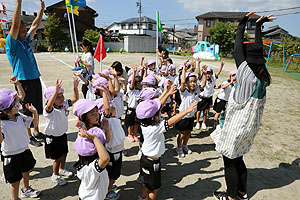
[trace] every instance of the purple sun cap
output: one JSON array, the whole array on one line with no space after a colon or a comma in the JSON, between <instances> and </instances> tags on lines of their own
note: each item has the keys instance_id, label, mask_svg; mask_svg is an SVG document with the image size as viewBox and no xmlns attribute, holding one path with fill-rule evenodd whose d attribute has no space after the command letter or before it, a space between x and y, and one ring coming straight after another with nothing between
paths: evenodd
<instances>
[{"instance_id":1,"label":"purple sun cap","mask_svg":"<svg viewBox=\"0 0 300 200\"><path fill-rule=\"evenodd\" d=\"M169 66L169 70L176 70L176 69L175 65L172 64Z\"/></svg>"},{"instance_id":2,"label":"purple sun cap","mask_svg":"<svg viewBox=\"0 0 300 200\"><path fill-rule=\"evenodd\" d=\"M74 143L74 148L77 153L81 156L91 156L98 152L97 151L96 147L92 140L85 138L82 137L78 135L77 138ZM103 145L104 143L105 145L106 137L104 133L101 129L97 127L93 127L87 131L89 133L97 136Z\"/></svg>"},{"instance_id":3,"label":"purple sun cap","mask_svg":"<svg viewBox=\"0 0 300 200\"><path fill-rule=\"evenodd\" d=\"M155 63L157 62L154 60L148 60L147 65L148 66Z\"/></svg>"},{"instance_id":4,"label":"purple sun cap","mask_svg":"<svg viewBox=\"0 0 300 200\"><path fill-rule=\"evenodd\" d=\"M133 76L133 70L131 68L128 72L128 76L129 78L132 74ZM139 76L139 70L137 70L135 74L135 76Z\"/></svg>"},{"instance_id":5,"label":"purple sun cap","mask_svg":"<svg viewBox=\"0 0 300 200\"><path fill-rule=\"evenodd\" d=\"M81 99L77 101L74 105L73 110L73 114L78 117L79 117L84 114L89 112L91 110L97 106L97 103L87 99Z\"/></svg>"},{"instance_id":6,"label":"purple sun cap","mask_svg":"<svg viewBox=\"0 0 300 200\"><path fill-rule=\"evenodd\" d=\"M12 103L14 100L14 96L10 95L7 93L1 93L0 96L0 111L4 110L10 107Z\"/></svg>"},{"instance_id":7,"label":"purple sun cap","mask_svg":"<svg viewBox=\"0 0 300 200\"><path fill-rule=\"evenodd\" d=\"M140 99L145 100L150 100L156 97L159 97L159 93L157 89L153 88L143 88L140 93Z\"/></svg>"},{"instance_id":8,"label":"purple sun cap","mask_svg":"<svg viewBox=\"0 0 300 200\"><path fill-rule=\"evenodd\" d=\"M182 64L180 65L178 70L183 70L184 65Z\"/></svg>"},{"instance_id":9,"label":"purple sun cap","mask_svg":"<svg viewBox=\"0 0 300 200\"><path fill-rule=\"evenodd\" d=\"M145 119L153 117L159 110L161 106L161 103L159 99L157 98L153 100L146 100L138 104L137 108L136 109L136 117L139 119Z\"/></svg>"},{"instance_id":10,"label":"purple sun cap","mask_svg":"<svg viewBox=\"0 0 300 200\"><path fill-rule=\"evenodd\" d=\"M57 86L51 86L47 88L46 89L44 93L44 97L48 100L49 100L51 96L55 93L56 87ZM61 87L58 93L64 93L64 89L62 88Z\"/></svg>"},{"instance_id":11,"label":"purple sun cap","mask_svg":"<svg viewBox=\"0 0 300 200\"><path fill-rule=\"evenodd\" d=\"M143 79L141 83L143 85L151 85L155 86L157 83L156 79L153 74L150 73L150 74Z\"/></svg>"},{"instance_id":12,"label":"purple sun cap","mask_svg":"<svg viewBox=\"0 0 300 200\"><path fill-rule=\"evenodd\" d=\"M165 74L167 66L166 65L162 65L161 70L160 68L160 72L164 72Z\"/></svg>"},{"instance_id":13,"label":"purple sun cap","mask_svg":"<svg viewBox=\"0 0 300 200\"><path fill-rule=\"evenodd\" d=\"M109 69L105 69L101 72L105 75L108 76L112 79L115 77L111 74Z\"/></svg>"},{"instance_id":14,"label":"purple sun cap","mask_svg":"<svg viewBox=\"0 0 300 200\"><path fill-rule=\"evenodd\" d=\"M4 94L3 93L13 96L15 96L17 93L17 91L15 91L5 88L1 88L0 90L0 94Z\"/></svg>"},{"instance_id":15,"label":"purple sun cap","mask_svg":"<svg viewBox=\"0 0 300 200\"><path fill-rule=\"evenodd\" d=\"M103 98L99 98L101 99L97 99L95 102L97 105L99 114L102 114L100 113L104 112L104 105ZM109 106L111 107L112 106L112 102L110 100L109 102Z\"/></svg>"},{"instance_id":16,"label":"purple sun cap","mask_svg":"<svg viewBox=\"0 0 300 200\"><path fill-rule=\"evenodd\" d=\"M236 75L236 74L238 70L234 70L230 71L230 73L231 77L232 75Z\"/></svg>"},{"instance_id":17,"label":"purple sun cap","mask_svg":"<svg viewBox=\"0 0 300 200\"><path fill-rule=\"evenodd\" d=\"M93 79L97 79L101 77L98 73L94 75L92 75L92 77Z\"/></svg>"},{"instance_id":18,"label":"purple sun cap","mask_svg":"<svg viewBox=\"0 0 300 200\"><path fill-rule=\"evenodd\" d=\"M187 66L191 66L191 62L187 62L186 66L187 64Z\"/></svg>"},{"instance_id":19,"label":"purple sun cap","mask_svg":"<svg viewBox=\"0 0 300 200\"><path fill-rule=\"evenodd\" d=\"M97 87L95 86L100 87L102 86L99 84L101 84L106 87L108 87L108 82L105 78L101 77L97 79L93 82L93 87Z\"/></svg>"},{"instance_id":20,"label":"purple sun cap","mask_svg":"<svg viewBox=\"0 0 300 200\"><path fill-rule=\"evenodd\" d=\"M187 72L186 74L186 78L193 77L197 77L197 75L191 72Z\"/></svg>"},{"instance_id":21,"label":"purple sun cap","mask_svg":"<svg viewBox=\"0 0 300 200\"><path fill-rule=\"evenodd\" d=\"M206 71L209 72L213 73L213 68L209 66L208 66Z\"/></svg>"}]
</instances>

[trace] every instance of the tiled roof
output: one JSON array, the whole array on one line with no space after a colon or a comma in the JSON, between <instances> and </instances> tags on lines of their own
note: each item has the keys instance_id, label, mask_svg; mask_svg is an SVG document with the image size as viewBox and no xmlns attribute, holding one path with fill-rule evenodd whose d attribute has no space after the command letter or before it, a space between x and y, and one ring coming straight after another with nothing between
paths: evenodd
<instances>
[{"instance_id":1,"label":"tiled roof","mask_svg":"<svg viewBox=\"0 0 300 200\"><path fill-rule=\"evenodd\" d=\"M224 18L229 19L227 18L232 19L240 19L245 16L248 12L207 12L209 13L205 13L201 15L196 16L196 19L205 18ZM261 16L255 14L250 17L253 19L257 19Z\"/></svg>"},{"instance_id":2,"label":"tiled roof","mask_svg":"<svg viewBox=\"0 0 300 200\"><path fill-rule=\"evenodd\" d=\"M156 21L148 17L144 16L142 16L141 19L141 23L156 23ZM130 18L126 20L119 22L122 23L139 23L139 18L137 17L135 18Z\"/></svg>"}]
</instances>

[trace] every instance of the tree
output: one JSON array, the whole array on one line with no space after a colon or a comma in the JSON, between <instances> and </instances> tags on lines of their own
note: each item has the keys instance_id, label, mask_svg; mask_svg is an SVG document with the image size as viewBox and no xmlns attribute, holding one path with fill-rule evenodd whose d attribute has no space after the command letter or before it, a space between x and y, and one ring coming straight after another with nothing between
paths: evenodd
<instances>
[{"instance_id":1,"label":"tree","mask_svg":"<svg viewBox=\"0 0 300 200\"><path fill-rule=\"evenodd\" d=\"M97 30L92 29L88 29L86 30L85 30L84 34L83 39L88 40L90 43L91 41L92 46L95 47L96 47L99 40L100 34L101 33Z\"/></svg>"},{"instance_id":2,"label":"tree","mask_svg":"<svg viewBox=\"0 0 300 200\"><path fill-rule=\"evenodd\" d=\"M60 41L65 39L63 31L61 30L60 23L60 19L55 16L55 12L53 15L48 16L48 17L46 20L46 24L45 24L43 33L44 33L47 43L53 47L57 47Z\"/></svg>"},{"instance_id":3,"label":"tree","mask_svg":"<svg viewBox=\"0 0 300 200\"><path fill-rule=\"evenodd\" d=\"M162 44L168 44L169 42L169 37L167 33L162 33Z\"/></svg>"}]
</instances>

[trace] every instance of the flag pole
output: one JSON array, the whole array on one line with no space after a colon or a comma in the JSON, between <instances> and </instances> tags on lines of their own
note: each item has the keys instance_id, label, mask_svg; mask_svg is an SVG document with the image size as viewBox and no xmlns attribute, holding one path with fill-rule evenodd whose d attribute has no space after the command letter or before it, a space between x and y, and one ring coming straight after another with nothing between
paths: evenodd
<instances>
[{"instance_id":1,"label":"flag pole","mask_svg":"<svg viewBox=\"0 0 300 200\"><path fill-rule=\"evenodd\" d=\"M76 34L76 30L74 18L73 7L71 3L72 20L73 24L74 37L75 41L74 40L76 47L77 57L79 57L78 48L77 39Z\"/></svg>"},{"instance_id":2,"label":"flag pole","mask_svg":"<svg viewBox=\"0 0 300 200\"><path fill-rule=\"evenodd\" d=\"M102 44L103 40L101 32L100 35L100 41L101 39L100 48L100 72L102 72Z\"/></svg>"},{"instance_id":3,"label":"flag pole","mask_svg":"<svg viewBox=\"0 0 300 200\"><path fill-rule=\"evenodd\" d=\"M75 50L74 45L73 36L72 29L71 25L70 18L68 11L67 10L68 24L69 22L70 33L72 46L74 58L76 60Z\"/></svg>"},{"instance_id":4,"label":"flag pole","mask_svg":"<svg viewBox=\"0 0 300 200\"><path fill-rule=\"evenodd\" d=\"M156 47L155 51L156 53L156 66L158 66L158 54L156 50L158 49L158 11L156 11Z\"/></svg>"}]
</instances>

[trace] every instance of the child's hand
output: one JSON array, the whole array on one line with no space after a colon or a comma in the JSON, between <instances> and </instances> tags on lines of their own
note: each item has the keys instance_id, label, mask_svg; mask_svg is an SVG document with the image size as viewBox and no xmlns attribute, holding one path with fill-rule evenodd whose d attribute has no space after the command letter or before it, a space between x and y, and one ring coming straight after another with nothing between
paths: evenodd
<instances>
[{"instance_id":1,"label":"child's hand","mask_svg":"<svg viewBox=\"0 0 300 200\"><path fill-rule=\"evenodd\" d=\"M126 84L125 83L125 79L121 77L121 78L118 79L120 83Z\"/></svg>"},{"instance_id":2,"label":"child's hand","mask_svg":"<svg viewBox=\"0 0 300 200\"><path fill-rule=\"evenodd\" d=\"M274 15L272 14L268 15L267 17L269 21L270 22L271 22L276 19L278 18L272 16Z\"/></svg>"},{"instance_id":3,"label":"child's hand","mask_svg":"<svg viewBox=\"0 0 300 200\"><path fill-rule=\"evenodd\" d=\"M134 73L136 73L138 69L136 65L133 65L132 68Z\"/></svg>"},{"instance_id":4,"label":"child's hand","mask_svg":"<svg viewBox=\"0 0 300 200\"><path fill-rule=\"evenodd\" d=\"M10 83L15 84L17 84L19 82L17 78L14 76L10 79Z\"/></svg>"},{"instance_id":5,"label":"child's hand","mask_svg":"<svg viewBox=\"0 0 300 200\"><path fill-rule=\"evenodd\" d=\"M202 73L205 74L207 73L207 65L203 65L202 68Z\"/></svg>"},{"instance_id":6,"label":"child's hand","mask_svg":"<svg viewBox=\"0 0 300 200\"><path fill-rule=\"evenodd\" d=\"M145 57L143 55L141 58L142 62L143 61Z\"/></svg>"},{"instance_id":7,"label":"child's hand","mask_svg":"<svg viewBox=\"0 0 300 200\"><path fill-rule=\"evenodd\" d=\"M87 129L85 125L82 121L78 119L75 124L75 125L78 129L82 129L86 131Z\"/></svg>"},{"instance_id":8,"label":"child's hand","mask_svg":"<svg viewBox=\"0 0 300 200\"><path fill-rule=\"evenodd\" d=\"M33 113L38 111L36 109L32 104L27 103L25 106L27 110L28 110Z\"/></svg>"},{"instance_id":9,"label":"child's hand","mask_svg":"<svg viewBox=\"0 0 300 200\"><path fill-rule=\"evenodd\" d=\"M197 59L198 63L201 63L201 58L198 57Z\"/></svg>"},{"instance_id":10,"label":"child's hand","mask_svg":"<svg viewBox=\"0 0 300 200\"><path fill-rule=\"evenodd\" d=\"M86 130L82 129L80 129L80 133L79 131L78 135L84 138L91 139L89 140L94 140L95 137L98 137L96 135L88 133Z\"/></svg>"},{"instance_id":11,"label":"child's hand","mask_svg":"<svg viewBox=\"0 0 300 200\"><path fill-rule=\"evenodd\" d=\"M110 72L112 76L113 75L115 77L117 77L117 73L115 69L114 68L110 68Z\"/></svg>"},{"instance_id":12,"label":"child's hand","mask_svg":"<svg viewBox=\"0 0 300 200\"><path fill-rule=\"evenodd\" d=\"M195 101L194 101L190 107L188 108L187 109L188 112L192 112L197 106L197 103L199 102Z\"/></svg>"},{"instance_id":13,"label":"child's hand","mask_svg":"<svg viewBox=\"0 0 300 200\"><path fill-rule=\"evenodd\" d=\"M225 64L225 60L223 58L221 61L221 66L224 66Z\"/></svg>"},{"instance_id":14,"label":"child's hand","mask_svg":"<svg viewBox=\"0 0 300 200\"><path fill-rule=\"evenodd\" d=\"M80 72L76 71L78 72L73 72L73 75L79 77L81 75Z\"/></svg>"},{"instance_id":15,"label":"child's hand","mask_svg":"<svg viewBox=\"0 0 300 200\"><path fill-rule=\"evenodd\" d=\"M106 75L102 73L99 73L100 76L108 80L110 79L109 75Z\"/></svg>"},{"instance_id":16,"label":"child's hand","mask_svg":"<svg viewBox=\"0 0 300 200\"><path fill-rule=\"evenodd\" d=\"M74 76L73 77L73 84L74 88L78 88L79 82L79 80L76 75Z\"/></svg>"},{"instance_id":17,"label":"child's hand","mask_svg":"<svg viewBox=\"0 0 300 200\"><path fill-rule=\"evenodd\" d=\"M57 79L56 84L56 92L59 92L60 88L61 90L62 84L62 80Z\"/></svg>"},{"instance_id":18,"label":"child's hand","mask_svg":"<svg viewBox=\"0 0 300 200\"><path fill-rule=\"evenodd\" d=\"M184 63L184 66L186 66L189 61L189 57Z\"/></svg>"},{"instance_id":19,"label":"child's hand","mask_svg":"<svg viewBox=\"0 0 300 200\"><path fill-rule=\"evenodd\" d=\"M101 128L102 128L107 131L110 129L108 120L107 119L103 119L101 123Z\"/></svg>"},{"instance_id":20,"label":"child's hand","mask_svg":"<svg viewBox=\"0 0 300 200\"><path fill-rule=\"evenodd\" d=\"M174 84L173 84L168 92L170 95L170 96L176 93L177 91L177 86Z\"/></svg>"},{"instance_id":21,"label":"child's hand","mask_svg":"<svg viewBox=\"0 0 300 200\"><path fill-rule=\"evenodd\" d=\"M172 81L170 80L169 79L167 83L166 83L164 87L164 91L168 91L170 88Z\"/></svg>"}]
</instances>

